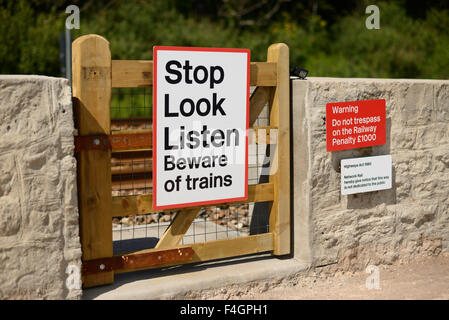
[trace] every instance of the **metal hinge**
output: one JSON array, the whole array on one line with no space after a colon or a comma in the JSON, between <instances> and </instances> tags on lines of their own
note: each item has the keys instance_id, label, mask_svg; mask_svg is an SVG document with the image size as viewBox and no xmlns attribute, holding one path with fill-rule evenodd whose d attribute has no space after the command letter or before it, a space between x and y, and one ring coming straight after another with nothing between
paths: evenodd
<instances>
[{"instance_id":1,"label":"metal hinge","mask_svg":"<svg viewBox=\"0 0 449 320\"><path fill-rule=\"evenodd\" d=\"M182 248L177 248L165 250L159 250L151 252L130 254L106 258L83 261L82 266L82 274L84 275L93 274L118 270L130 270L140 268L150 267L163 264L175 262L188 261L193 259L194 252L191 247L186 247Z\"/></svg>"},{"instance_id":2,"label":"metal hinge","mask_svg":"<svg viewBox=\"0 0 449 320\"><path fill-rule=\"evenodd\" d=\"M124 149L146 147L152 147L152 133L137 133L135 134L124 134L102 135L75 136L75 152L79 152L85 150L97 150L120 149Z\"/></svg>"}]
</instances>

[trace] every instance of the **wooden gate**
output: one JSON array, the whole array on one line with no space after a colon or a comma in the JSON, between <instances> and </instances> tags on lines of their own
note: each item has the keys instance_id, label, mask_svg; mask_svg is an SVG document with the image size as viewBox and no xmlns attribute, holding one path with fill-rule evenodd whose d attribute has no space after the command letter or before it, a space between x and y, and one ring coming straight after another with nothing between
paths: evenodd
<instances>
[{"instance_id":1,"label":"wooden gate","mask_svg":"<svg viewBox=\"0 0 449 320\"><path fill-rule=\"evenodd\" d=\"M110 102L112 88L151 87L153 62L142 60L112 60L108 41L99 35L87 35L78 38L72 43L73 97L76 125L79 133L75 136L78 165L78 190L80 217L80 231L83 255L82 277L83 287L89 287L112 283L116 273L218 259L262 252L270 252L274 255L290 254L290 191L289 90L289 49L284 43L274 44L268 47L267 62L250 62L250 84L257 87L250 99L250 126L257 130L249 138L256 142L264 138L258 132L276 132L275 143L271 146L276 170L271 170L268 182L248 186L248 199L237 203L269 202L269 232L230 239L211 241L180 246L181 240L201 208L193 207L181 209L154 248L121 255L113 255L112 218L118 216L140 215L152 212L152 194L113 197L111 191L111 150L118 148L134 148L151 147L151 130L132 132L122 131L117 135L111 134ZM270 126L258 131L254 124L259 114L268 101Z\"/></svg>"}]
</instances>

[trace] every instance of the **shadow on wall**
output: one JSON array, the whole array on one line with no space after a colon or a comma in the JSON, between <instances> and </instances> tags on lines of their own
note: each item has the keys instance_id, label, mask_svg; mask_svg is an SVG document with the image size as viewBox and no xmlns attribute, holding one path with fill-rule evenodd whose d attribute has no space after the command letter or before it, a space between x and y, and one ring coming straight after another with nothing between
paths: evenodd
<instances>
[{"instance_id":1,"label":"shadow on wall","mask_svg":"<svg viewBox=\"0 0 449 320\"><path fill-rule=\"evenodd\" d=\"M393 160L392 177L392 189L362 193L349 195L347 197L347 209L363 209L375 207L383 203L387 205L392 204L396 204L395 169ZM339 173L341 172L340 162L344 159L385 155L390 154L391 134L391 118L386 118L386 142L384 145L362 148L332 152L332 165L334 170Z\"/></svg>"}]
</instances>

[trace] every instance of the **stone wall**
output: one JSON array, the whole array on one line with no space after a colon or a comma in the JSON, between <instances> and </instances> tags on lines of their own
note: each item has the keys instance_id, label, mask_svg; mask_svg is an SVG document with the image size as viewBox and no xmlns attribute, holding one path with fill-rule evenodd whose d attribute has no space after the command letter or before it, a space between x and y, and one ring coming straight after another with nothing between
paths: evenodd
<instances>
[{"instance_id":1,"label":"stone wall","mask_svg":"<svg viewBox=\"0 0 449 320\"><path fill-rule=\"evenodd\" d=\"M424 254L435 254L449 250L449 81L429 80L310 78L306 80L292 80L292 96L294 183L294 249L296 258L315 267L335 264L335 268L350 270L361 269L370 264L386 264ZM386 145L333 152L326 152L326 104L332 102L386 99ZM393 189L343 196L340 191L340 159L380 155L391 154L393 163Z\"/></svg>"},{"instance_id":2,"label":"stone wall","mask_svg":"<svg viewBox=\"0 0 449 320\"><path fill-rule=\"evenodd\" d=\"M66 285L67 273L81 267L81 248L79 239L76 176L76 162L74 157L73 120L70 85L66 79L38 76L15 76L0 76L0 299L34 298L55 299L69 298L74 299L81 297L81 290L76 288L68 289Z\"/></svg>"},{"instance_id":3,"label":"stone wall","mask_svg":"<svg viewBox=\"0 0 449 320\"><path fill-rule=\"evenodd\" d=\"M317 267L329 265L344 270L362 269L369 264L387 264L425 254L435 254L449 250L449 81L372 79L310 78L292 81L292 102L293 202L294 206L293 225L294 252L291 272L297 272L296 260L300 265ZM81 267L81 249L79 237L76 178L73 136L74 127L69 83L63 79L37 76L0 76L0 299L31 298L64 299L76 299L81 297L81 290L75 286L67 287L68 272ZM326 152L325 105L330 102L377 99L386 99L387 123L387 143L381 146L333 152ZM340 159L391 154L393 161L393 189L346 196L340 195Z\"/></svg>"}]
</instances>

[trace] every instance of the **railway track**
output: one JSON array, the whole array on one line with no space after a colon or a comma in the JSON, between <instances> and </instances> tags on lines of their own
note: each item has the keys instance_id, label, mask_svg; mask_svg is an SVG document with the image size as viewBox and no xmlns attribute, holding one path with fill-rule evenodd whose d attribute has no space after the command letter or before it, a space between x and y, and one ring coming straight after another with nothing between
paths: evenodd
<instances>
[{"instance_id":1,"label":"railway track","mask_svg":"<svg viewBox=\"0 0 449 320\"><path fill-rule=\"evenodd\" d=\"M148 118L135 118L129 119L123 118L125 119L116 118L118 119L111 119L111 130L113 131L130 130L151 129L152 127L152 120Z\"/></svg>"},{"instance_id":2,"label":"railway track","mask_svg":"<svg viewBox=\"0 0 449 320\"><path fill-rule=\"evenodd\" d=\"M151 192L152 188L152 152L151 148L144 148L136 150L127 150L123 151L119 150L113 150L111 157L112 190L119 195L133 191L138 191ZM136 118L138 119L111 119L111 129L112 133L119 133L120 131L141 130L145 130L152 129L152 120L147 118L143 119Z\"/></svg>"}]
</instances>

